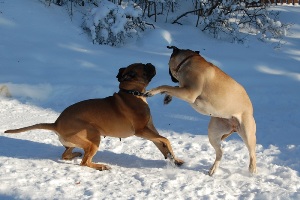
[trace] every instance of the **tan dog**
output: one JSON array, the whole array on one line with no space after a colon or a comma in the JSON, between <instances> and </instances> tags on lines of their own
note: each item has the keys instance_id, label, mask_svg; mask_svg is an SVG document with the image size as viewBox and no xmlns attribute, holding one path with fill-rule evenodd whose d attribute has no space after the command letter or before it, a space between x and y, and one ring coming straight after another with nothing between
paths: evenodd
<instances>
[{"instance_id":1,"label":"tan dog","mask_svg":"<svg viewBox=\"0 0 300 200\"><path fill-rule=\"evenodd\" d=\"M177 165L183 164L183 161L176 158L173 152L169 140L159 135L153 124L149 107L143 94L147 85L156 74L155 67L151 64L145 64L138 63L130 65L126 68L121 68L117 76L120 83L119 87L120 91L111 96L101 99L96 99L86 100L72 105L65 109L54 123L43 123L18 129L5 131L5 133L17 133L34 129L45 129L54 131L58 136L61 143L65 146L66 150L62 155L62 159L68 160L81 155L79 152L71 152L76 147L84 149L84 155L80 165L86 166L100 170L106 170L111 168L106 165L93 163L92 159L98 150L100 144L101 136L108 136L121 138L125 138L134 135L152 141L166 158L170 159Z\"/></svg>"},{"instance_id":2,"label":"tan dog","mask_svg":"<svg viewBox=\"0 0 300 200\"><path fill-rule=\"evenodd\" d=\"M173 50L169 63L169 70L171 77L174 82L179 82L179 87L174 87L163 85L148 91L146 95L151 96L160 93L166 93L164 101L165 104L169 103L173 96L188 102L198 112L211 117L208 129L208 134L209 140L216 152L216 158L214 163L209 172L209 175L213 175L218 167L223 153L221 147L221 141L226 138L234 132L238 132L249 150L250 159L249 170L252 174L256 172L256 124L253 115L253 109L252 104L244 88L238 83L213 64L208 62L200 56L198 51L186 50L179 49L176 47L167 47Z\"/></svg>"}]
</instances>

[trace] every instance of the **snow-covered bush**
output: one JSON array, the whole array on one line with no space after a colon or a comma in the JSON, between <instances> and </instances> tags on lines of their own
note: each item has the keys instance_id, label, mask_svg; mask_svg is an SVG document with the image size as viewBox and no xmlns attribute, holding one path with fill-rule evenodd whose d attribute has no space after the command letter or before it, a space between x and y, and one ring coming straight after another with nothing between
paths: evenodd
<instances>
[{"instance_id":1,"label":"snow-covered bush","mask_svg":"<svg viewBox=\"0 0 300 200\"><path fill-rule=\"evenodd\" d=\"M218 39L229 39L233 41L243 42L248 35L255 35L264 41L270 39L280 39L284 37L289 26L288 24L284 24L278 21L278 15L280 14L269 9L269 5L259 0L244 0L240 1L232 0L224 0L220 1L216 0L196 0L198 6L192 11L188 11L176 19L173 23L179 23L179 19L189 14L197 13L198 15L196 26L200 27L201 30Z\"/></svg>"},{"instance_id":2,"label":"snow-covered bush","mask_svg":"<svg viewBox=\"0 0 300 200\"><path fill-rule=\"evenodd\" d=\"M228 1L223 1L217 4L211 4L208 2L203 1L203 6L206 10L203 12L209 12L212 14L204 16L204 20L202 22L203 31L207 31L212 35L217 38L223 38L228 36L235 41L239 41L243 42L244 37L248 34L257 35L260 39L264 40L274 38L278 39L284 37L287 26L277 21L277 13L268 10L266 4L262 4L257 0L248 0L244 1L226 0Z\"/></svg>"},{"instance_id":3,"label":"snow-covered bush","mask_svg":"<svg viewBox=\"0 0 300 200\"><path fill-rule=\"evenodd\" d=\"M155 27L155 22L160 22L162 21L181 24L194 24L204 32L216 38L224 40L229 40L233 42L244 42L249 35L255 36L264 41L275 41L280 43L291 25L279 22L279 12L271 11L269 1L255 0L243 0L239 1L233 0L44 0L47 2L55 2L59 5L65 6L72 17L73 13L81 13L85 15L83 27L91 36L94 43L114 46L118 46L127 42L131 38L135 38L148 27ZM181 20L186 16L186 20Z\"/></svg>"},{"instance_id":4,"label":"snow-covered bush","mask_svg":"<svg viewBox=\"0 0 300 200\"><path fill-rule=\"evenodd\" d=\"M98 7L94 8L89 12L85 18L84 24L84 28L90 32L92 39L94 43L114 46L118 46L124 44L128 38L133 38L139 36L139 33L145 30L146 28L145 22L142 19L142 12L141 8L131 1L122 3L122 5L118 5L106 0L104 0L99 3Z\"/></svg>"}]
</instances>

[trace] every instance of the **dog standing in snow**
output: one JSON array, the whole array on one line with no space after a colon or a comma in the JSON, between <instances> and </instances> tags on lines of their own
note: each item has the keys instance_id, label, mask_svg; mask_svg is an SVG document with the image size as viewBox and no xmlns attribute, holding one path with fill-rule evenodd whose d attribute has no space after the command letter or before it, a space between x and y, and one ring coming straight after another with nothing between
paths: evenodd
<instances>
[{"instance_id":1,"label":"dog standing in snow","mask_svg":"<svg viewBox=\"0 0 300 200\"><path fill-rule=\"evenodd\" d=\"M164 103L167 104L172 100L172 95L187 102L198 112L205 115L211 116L208 128L208 135L210 143L214 147L216 154L215 161L209 171L209 175L213 175L217 169L221 160L223 152L221 146L221 141L226 138L234 132L236 132L241 136L249 151L250 160L249 169L250 173L256 173L256 124L253 115L253 107L249 97L243 87L220 69L200 56L198 51L187 50L179 49L173 45L168 49L174 49L169 61L169 72L173 81L179 83L179 87L175 87L164 85L152 89L145 94L151 96L161 93L165 93Z\"/></svg>"},{"instance_id":2,"label":"dog standing in snow","mask_svg":"<svg viewBox=\"0 0 300 200\"><path fill-rule=\"evenodd\" d=\"M149 107L144 96L145 89L156 73L155 67L151 64L146 64L136 63L120 69L117 76L120 90L112 96L101 99L92 99L83 101L70 106L63 111L54 123L42 123L18 129L4 131L7 133L17 133L37 129L44 129L53 131L58 135L60 142L64 145L66 149L62 155L62 159L69 160L82 155L78 152L72 152L75 147L81 148L85 151L80 165L90 167L99 170L107 170L111 168L107 165L94 163L92 159L98 150L102 136L108 136L121 138L125 138L134 135L152 141L166 158L170 159L177 165L182 165L183 161L175 157L169 140L159 135L153 123Z\"/></svg>"}]
</instances>

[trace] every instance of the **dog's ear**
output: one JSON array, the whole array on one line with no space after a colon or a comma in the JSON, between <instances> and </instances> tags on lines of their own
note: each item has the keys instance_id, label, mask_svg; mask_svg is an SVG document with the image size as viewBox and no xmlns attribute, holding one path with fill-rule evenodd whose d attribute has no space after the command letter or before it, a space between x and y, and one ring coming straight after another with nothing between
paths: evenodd
<instances>
[{"instance_id":1,"label":"dog's ear","mask_svg":"<svg viewBox=\"0 0 300 200\"><path fill-rule=\"evenodd\" d=\"M180 49L179 49L175 46L167 46L168 49L173 49L173 54L177 54L178 53Z\"/></svg>"},{"instance_id":2,"label":"dog's ear","mask_svg":"<svg viewBox=\"0 0 300 200\"><path fill-rule=\"evenodd\" d=\"M123 73L124 72L126 68L120 68L117 76L116 77L120 83L122 81L122 77Z\"/></svg>"},{"instance_id":3,"label":"dog's ear","mask_svg":"<svg viewBox=\"0 0 300 200\"><path fill-rule=\"evenodd\" d=\"M168 49L179 49L175 46L167 46Z\"/></svg>"},{"instance_id":4,"label":"dog's ear","mask_svg":"<svg viewBox=\"0 0 300 200\"><path fill-rule=\"evenodd\" d=\"M170 68L169 69L169 75L171 76L171 80L175 83L176 83L180 82L172 75Z\"/></svg>"},{"instance_id":5,"label":"dog's ear","mask_svg":"<svg viewBox=\"0 0 300 200\"><path fill-rule=\"evenodd\" d=\"M144 71L146 72L149 83L156 74L156 71L155 66L154 66L150 63L146 63L148 64L144 65Z\"/></svg>"},{"instance_id":6,"label":"dog's ear","mask_svg":"<svg viewBox=\"0 0 300 200\"><path fill-rule=\"evenodd\" d=\"M200 51L194 51L195 53L200 54Z\"/></svg>"}]
</instances>

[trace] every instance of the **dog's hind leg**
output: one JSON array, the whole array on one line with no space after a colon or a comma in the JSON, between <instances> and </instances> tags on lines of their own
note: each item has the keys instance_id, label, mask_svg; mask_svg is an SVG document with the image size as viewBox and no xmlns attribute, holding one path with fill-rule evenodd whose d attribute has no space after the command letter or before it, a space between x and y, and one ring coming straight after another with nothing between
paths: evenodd
<instances>
[{"instance_id":1,"label":"dog's hind leg","mask_svg":"<svg viewBox=\"0 0 300 200\"><path fill-rule=\"evenodd\" d=\"M223 154L223 149L222 151L221 144L222 138L223 138L232 133L233 129L229 122L229 120L220 118L212 117L209 123L208 130L208 136L210 144L212 145L215 150L216 156L214 163L210 169L209 171L209 175L211 176L215 173L218 168Z\"/></svg>"},{"instance_id":2,"label":"dog's hind leg","mask_svg":"<svg viewBox=\"0 0 300 200\"><path fill-rule=\"evenodd\" d=\"M65 160L71 160L76 157L80 157L83 155L79 152L72 152L74 148L75 147L65 147L66 149L62 155L62 159Z\"/></svg>"},{"instance_id":3,"label":"dog's hind leg","mask_svg":"<svg viewBox=\"0 0 300 200\"><path fill-rule=\"evenodd\" d=\"M97 152L99 147L100 141L100 136L98 137L94 137L90 140L82 139L81 142L83 145L84 155L82 161L80 165L82 166L86 166L102 171L112 169L108 166L103 164L97 164L92 162L92 159ZM88 134L92 134L94 133L90 133Z\"/></svg>"},{"instance_id":4,"label":"dog's hind leg","mask_svg":"<svg viewBox=\"0 0 300 200\"><path fill-rule=\"evenodd\" d=\"M252 114L251 115L247 113L246 113L242 115L242 119L240 123L240 127L238 131L239 136L240 135L247 147L249 152L250 160L249 166L249 170L251 173L255 173L257 172L256 165L256 125L255 120Z\"/></svg>"},{"instance_id":5,"label":"dog's hind leg","mask_svg":"<svg viewBox=\"0 0 300 200\"><path fill-rule=\"evenodd\" d=\"M97 164L92 162L92 159L97 152L100 144L101 138L100 134L97 129L94 128L90 125L86 124L83 122L78 122L77 125L77 130L81 130L82 131L66 134L71 136L63 138L61 138L61 141L64 141L65 144L71 144L84 150L84 154L81 162L80 165L90 167L101 171L110 169L110 167L102 164ZM72 153L73 147L71 147L66 149L66 150L63 154L63 156L69 157L69 158L80 154L74 153ZM82 127L79 126L81 123Z\"/></svg>"}]
</instances>

